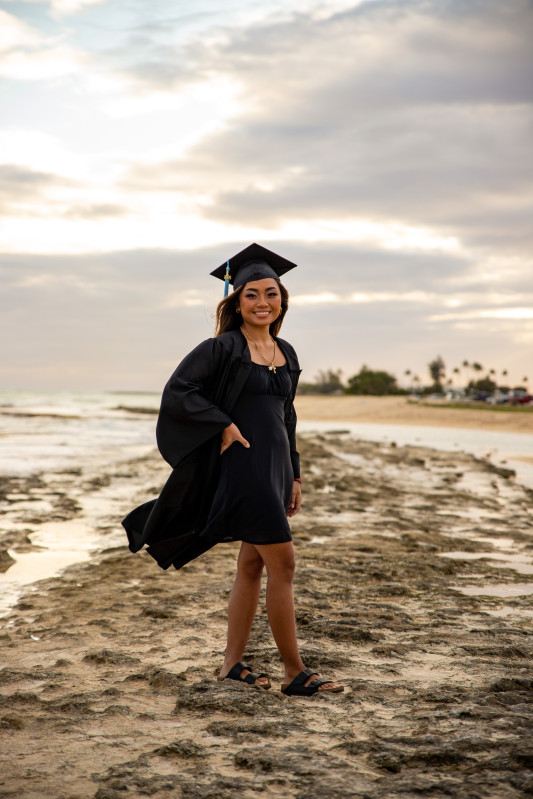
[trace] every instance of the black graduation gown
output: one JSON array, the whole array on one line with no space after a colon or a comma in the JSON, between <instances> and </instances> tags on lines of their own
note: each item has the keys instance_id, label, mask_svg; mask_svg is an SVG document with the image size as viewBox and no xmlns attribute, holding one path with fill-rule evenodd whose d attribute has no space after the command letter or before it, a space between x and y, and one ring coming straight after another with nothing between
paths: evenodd
<instances>
[{"instance_id":1,"label":"black graduation gown","mask_svg":"<svg viewBox=\"0 0 533 799\"><path fill-rule=\"evenodd\" d=\"M178 569L212 547L215 543L197 535L205 525L214 496L218 473L222 430L232 423L231 412L246 382L251 366L251 359L246 340L240 330L233 330L203 342L184 358L172 375L164 388L156 430L157 443L162 456L172 466L172 471L158 498L145 503L131 511L122 522L127 533L130 551L137 552L146 544L147 550L164 570L172 565ZM276 337L276 341L285 356L291 377L292 391L285 404L285 421L290 447L290 455L295 477L299 476L299 458L295 443L296 415L293 402L300 373L296 352L288 342Z\"/></svg>"}]
</instances>

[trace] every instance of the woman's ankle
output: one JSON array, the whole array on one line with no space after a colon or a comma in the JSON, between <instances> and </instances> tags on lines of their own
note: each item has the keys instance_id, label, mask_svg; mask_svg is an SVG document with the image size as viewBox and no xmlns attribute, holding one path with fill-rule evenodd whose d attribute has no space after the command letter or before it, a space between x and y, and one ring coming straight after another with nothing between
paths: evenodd
<instances>
[{"instance_id":1,"label":"woman's ankle","mask_svg":"<svg viewBox=\"0 0 533 799\"><path fill-rule=\"evenodd\" d=\"M292 680L306 668L304 663L301 659L299 663L295 662L291 662L290 664L285 664L284 678L283 682L292 682Z\"/></svg>"}]
</instances>

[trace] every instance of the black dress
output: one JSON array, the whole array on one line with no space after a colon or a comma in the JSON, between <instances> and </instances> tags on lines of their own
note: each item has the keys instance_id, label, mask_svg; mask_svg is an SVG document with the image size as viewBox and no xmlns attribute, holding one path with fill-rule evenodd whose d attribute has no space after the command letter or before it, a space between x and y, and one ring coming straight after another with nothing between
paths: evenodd
<instances>
[{"instance_id":1,"label":"black dress","mask_svg":"<svg viewBox=\"0 0 533 799\"><path fill-rule=\"evenodd\" d=\"M250 373L243 390L232 412L232 420L250 445L248 449L236 441L220 457L220 474L207 523L200 536L214 542L240 540L253 544L288 543L292 538L286 514L289 506L294 478L290 455L290 447L284 416L285 400L291 395L291 378L286 365L276 367L275 373L266 365L252 363Z\"/></svg>"}]
</instances>

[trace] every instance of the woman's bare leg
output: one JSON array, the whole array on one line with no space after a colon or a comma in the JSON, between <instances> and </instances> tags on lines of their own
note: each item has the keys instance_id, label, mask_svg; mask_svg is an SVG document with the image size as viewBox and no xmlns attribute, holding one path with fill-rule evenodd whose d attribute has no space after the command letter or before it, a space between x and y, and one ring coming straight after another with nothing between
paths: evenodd
<instances>
[{"instance_id":1,"label":"woman's bare leg","mask_svg":"<svg viewBox=\"0 0 533 799\"><path fill-rule=\"evenodd\" d=\"M293 587L293 580L295 564L293 546L290 542L281 544L259 545L256 548L267 568L267 576L266 604L269 622L274 639L285 667L285 682L289 682L305 668L299 653L297 639L294 608Z\"/></svg>"},{"instance_id":2,"label":"woman's bare leg","mask_svg":"<svg viewBox=\"0 0 533 799\"><path fill-rule=\"evenodd\" d=\"M243 542L239 554L237 564L237 573L228 604L228 625L227 646L224 661L220 671L220 677L224 677L236 663L242 660L257 608L261 586L261 579L263 568L263 561L256 548L250 544ZM259 678L255 684L268 684L267 678ZM249 672L242 670L241 676L245 676Z\"/></svg>"},{"instance_id":3,"label":"woman's bare leg","mask_svg":"<svg viewBox=\"0 0 533 799\"><path fill-rule=\"evenodd\" d=\"M268 576L266 598L268 618L272 633L285 667L284 683L290 683L305 667L298 649L294 608L293 585L293 578L295 565L293 544L291 542L281 544L257 545L256 548L267 569ZM337 687L336 683L320 686L319 691L327 691ZM306 681L306 685L318 677L314 675Z\"/></svg>"}]
</instances>

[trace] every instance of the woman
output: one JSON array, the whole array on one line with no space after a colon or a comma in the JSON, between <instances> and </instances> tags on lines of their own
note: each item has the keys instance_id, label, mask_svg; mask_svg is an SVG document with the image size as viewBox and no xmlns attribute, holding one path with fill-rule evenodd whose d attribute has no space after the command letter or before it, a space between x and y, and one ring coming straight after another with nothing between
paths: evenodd
<instances>
[{"instance_id":1,"label":"woman","mask_svg":"<svg viewBox=\"0 0 533 799\"><path fill-rule=\"evenodd\" d=\"M267 570L266 600L269 623L286 671L281 690L288 695L309 696L319 691L340 692L343 687L323 678L303 664L297 646L293 598L294 551L288 520L301 509L301 485L295 439L296 418L293 401L300 370L292 345L276 337L288 308L288 291L280 284L279 276L296 265L254 243L212 273L235 287L232 294L219 302L215 337L202 343L182 361L165 387L157 427L157 446L174 469L158 500L146 503L130 513L123 522L133 552L148 544L148 551L163 568L179 568L220 541L241 540L237 571L229 602L227 648L218 679L233 679L267 689L271 686L266 674L253 673L242 660L258 604L263 568Z\"/></svg>"}]
</instances>

